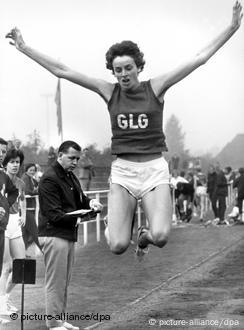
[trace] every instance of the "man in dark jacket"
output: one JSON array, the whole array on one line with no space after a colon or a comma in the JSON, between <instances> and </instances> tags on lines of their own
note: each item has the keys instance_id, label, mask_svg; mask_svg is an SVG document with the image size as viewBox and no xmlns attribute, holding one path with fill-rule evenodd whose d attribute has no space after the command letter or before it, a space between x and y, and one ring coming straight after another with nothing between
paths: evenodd
<instances>
[{"instance_id":1,"label":"man in dark jacket","mask_svg":"<svg viewBox=\"0 0 244 330\"><path fill-rule=\"evenodd\" d=\"M77 240L77 215L69 215L67 213L82 209L89 209L94 208L98 210L102 210L102 205L94 199L90 200L82 191L78 180L72 172L76 167L80 157L81 149L79 145L72 141L64 141L59 148L57 161L50 167L47 170L42 177L39 184L39 201L40 205L39 220L39 236L45 236L44 248L45 278L46 302L46 315L61 315L65 312L67 301L67 290L69 283L74 260L74 244ZM79 329L78 327L54 318L47 320L47 328L58 330L71 329Z\"/></svg>"},{"instance_id":2,"label":"man in dark jacket","mask_svg":"<svg viewBox=\"0 0 244 330\"><path fill-rule=\"evenodd\" d=\"M239 169L239 177L236 178L233 183L233 188L237 188L237 205L239 209L239 212L240 220L244 220L242 218L243 208L244 192L244 169L243 167Z\"/></svg>"},{"instance_id":3,"label":"man in dark jacket","mask_svg":"<svg viewBox=\"0 0 244 330\"><path fill-rule=\"evenodd\" d=\"M219 218L219 222L218 223L219 225L226 224L225 220L226 202L226 198L228 195L228 186L226 178L224 173L221 169L219 164L218 163L215 167L216 173L216 179L215 188L213 194L213 202L216 206L217 212L217 218Z\"/></svg>"},{"instance_id":4,"label":"man in dark jacket","mask_svg":"<svg viewBox=\"0 0 244 330\"><path fill-rule=\"evenodd\" d=\"M9 177L3 171L2 167L2 163L5 157L7 149L7 143L4 139L0 138L0 274L1 276L3 258L4 250L4 237L6 227L7 227L9 215L9 209L11 205L15 202L17 197L18 197L18 190L13 184Z\"/></svg>"},{"instance_id":5,"label":"man in dark jacket","mask_svg":"<svg viewBox=\"0 0 244 330\"><path fill-rule=\"evenodd\" d=\"M216 203L217 201L215 193L216 191L216 186L217 174L213 165L211 165L210 164L209 169L207 176L207 193L208 193L214 215L215 218L219 217L218 216L218 212Z\"/></svg>"}]
</instances>

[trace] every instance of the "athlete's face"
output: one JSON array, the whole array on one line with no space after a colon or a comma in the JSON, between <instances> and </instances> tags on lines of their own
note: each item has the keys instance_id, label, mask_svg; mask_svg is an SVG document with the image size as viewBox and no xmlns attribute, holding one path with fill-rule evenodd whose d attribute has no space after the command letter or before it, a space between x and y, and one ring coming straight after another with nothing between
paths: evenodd
<instances>
[{"instance_id":1,"label":"athlete's face","mask_svg":"<svg viewBox=\"0 0 244 330\"><path fill-rule=\"evenodd\" d=\"M129 56L123 55L125 56L118 56L114 58L113 63L113 68L114 74L123 90L129 90L133 89L139 85L138 77L139 71L138 67L137 67L133 58Z\"/></svg>"},{"instance_id":2,"label":"athlete's face","mask_svg":"<svg viewBox=\"0 0 244 330\"><path fill-rule=\"evenodd\" d=\"M20 159L18 156L17 158L11 159L10 160L7 164L6 169L7 173L9 174L16 175L18 173L20 166Z\"/></svg>"}]
</instances>

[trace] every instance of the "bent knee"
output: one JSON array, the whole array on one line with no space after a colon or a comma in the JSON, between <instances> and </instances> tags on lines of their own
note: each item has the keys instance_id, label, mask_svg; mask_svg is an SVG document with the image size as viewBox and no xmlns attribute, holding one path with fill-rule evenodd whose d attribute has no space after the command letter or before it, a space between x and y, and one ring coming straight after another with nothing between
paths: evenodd
<instances>
[{"instance_id":1,"label":"bent knee","mask_svg":"<svg viewBox=\"0 0 244 330\"><path fill-rule=\"evenodd\" d=\"M106 239L108 245L109 245L111 252L113 252L115 254L122 254L127 249L128 245L128 243L119 241L115 241L114 239L110 239L110 237L108 228L107 226L104 232L104 235Z\"/></svg>"},{"instance_id":2,"label":"bent knee","mask_svg":"<svg viewBox=\"0 0 244 330\"><path fill-rule=\"evenodd\" d=\"M127 250L129 243L125 242L113 242L111 241L109 245L110 245L110 249L113 253L118 255L123 253Z\"/></svg>"},{"instance_id":3,"label":"bent knee","mask_svg":"<svg viewBox=\"0 0 244 330\"><path fill-rule=\"evenodd\" d=\"M168 229L167 231L152 233L152 237L154 245L156 245L156 246L161 248L165 246L167 244L169 236L169 232L170 232Z\"/></svg>"}]
</instances>

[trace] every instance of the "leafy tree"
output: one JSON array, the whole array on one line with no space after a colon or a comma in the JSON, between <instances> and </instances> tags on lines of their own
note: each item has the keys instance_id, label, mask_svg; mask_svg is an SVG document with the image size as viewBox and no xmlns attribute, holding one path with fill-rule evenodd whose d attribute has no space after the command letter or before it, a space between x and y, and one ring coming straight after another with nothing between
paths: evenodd
<instances>
[{"instance_id":1,"label":"leafy tree","mask_svg":"<svg viewBox=\"0 0 244 330\"><path fill-rule=\"evenodd\" d=\"M39 149L43 149L44 144L41 139L40 134L36 129L32 132L32 133L27 135L28 138L27 143L26 145L30 148L36 153L37 153L41 150Z\"/></svg>"},{"instance_id":2,"label":"leafy tree","mask_svg":"<svg viewBox=\"0 0 244 330\"><path fill-rule=\"evenodd\" d=\"M28 139L26 143L23 145L21 149L23 150L25 157L25 163L33 162L42 165L46 165L47 161L47 155L48 151L44 148L44 144L38 131L35 129L33 132L27 135Z\"/></svg>"},{"instance_id":3,"label":"leafy tree","mask_svg":"<svg viewBox=\"0 0 244 330\"><path fill-rule=\"evenodd\" d=\"M111 150L110 147L107 147L102 150L97 149L97 145L95 144L91 144L86 147L89 151L89 155L91 158L93 162L95 167L108 167L110 168L112 160Z\"/></svg>"},{"instance_id":4,"label":"leafy tree","mask_svg":"<svg viewBox=\"0 0 244 330\"><path fill-rule=\"evenodd\" d=\"M176 154L180 155L185 152L185 148L184 144L185 134L182 130L182 128L178 119L173 113L172 115L168 120L166 124L165 130L165 134L167 138L167 140L166 140L170 155Z\"/></svg>"},{"instance_id":5,"label":"leafy tree","mask_svg":"<svg viewBox=\"0 0 244 330\"><path fill-rule=\"evenodd\" d=\"M188 161L190 156L189 157L189 152L185 147L185 134L182 129L182 127L178 119L173 113L170 118L168 120L165 127L166 142L168 147L168 152L166 156L166 158L170 161L174 155L174 157L179 157L179 168L187 168Z\"/></svg>"}]
</instances>

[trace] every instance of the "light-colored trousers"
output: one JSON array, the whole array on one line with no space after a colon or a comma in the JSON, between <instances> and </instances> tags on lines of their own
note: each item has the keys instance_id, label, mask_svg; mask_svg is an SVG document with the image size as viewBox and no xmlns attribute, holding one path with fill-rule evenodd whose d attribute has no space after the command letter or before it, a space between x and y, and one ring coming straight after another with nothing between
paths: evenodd
<instances>
[{"instance_id":1,"label":"light-colored trousers","mask_svg":"<svg viewBox=\"0 0 244 330\"><path fill-rule=\"evenodd\" d=\"M59 315L66 312L68 287L74 262L74 242L59 238L55 237L46 237L44 247L45 280L46 314L54 316ZM47 327L57 327L62 325L63 321L58 320L52 319L46 320Z\"/></svg>"}]
</instances>

